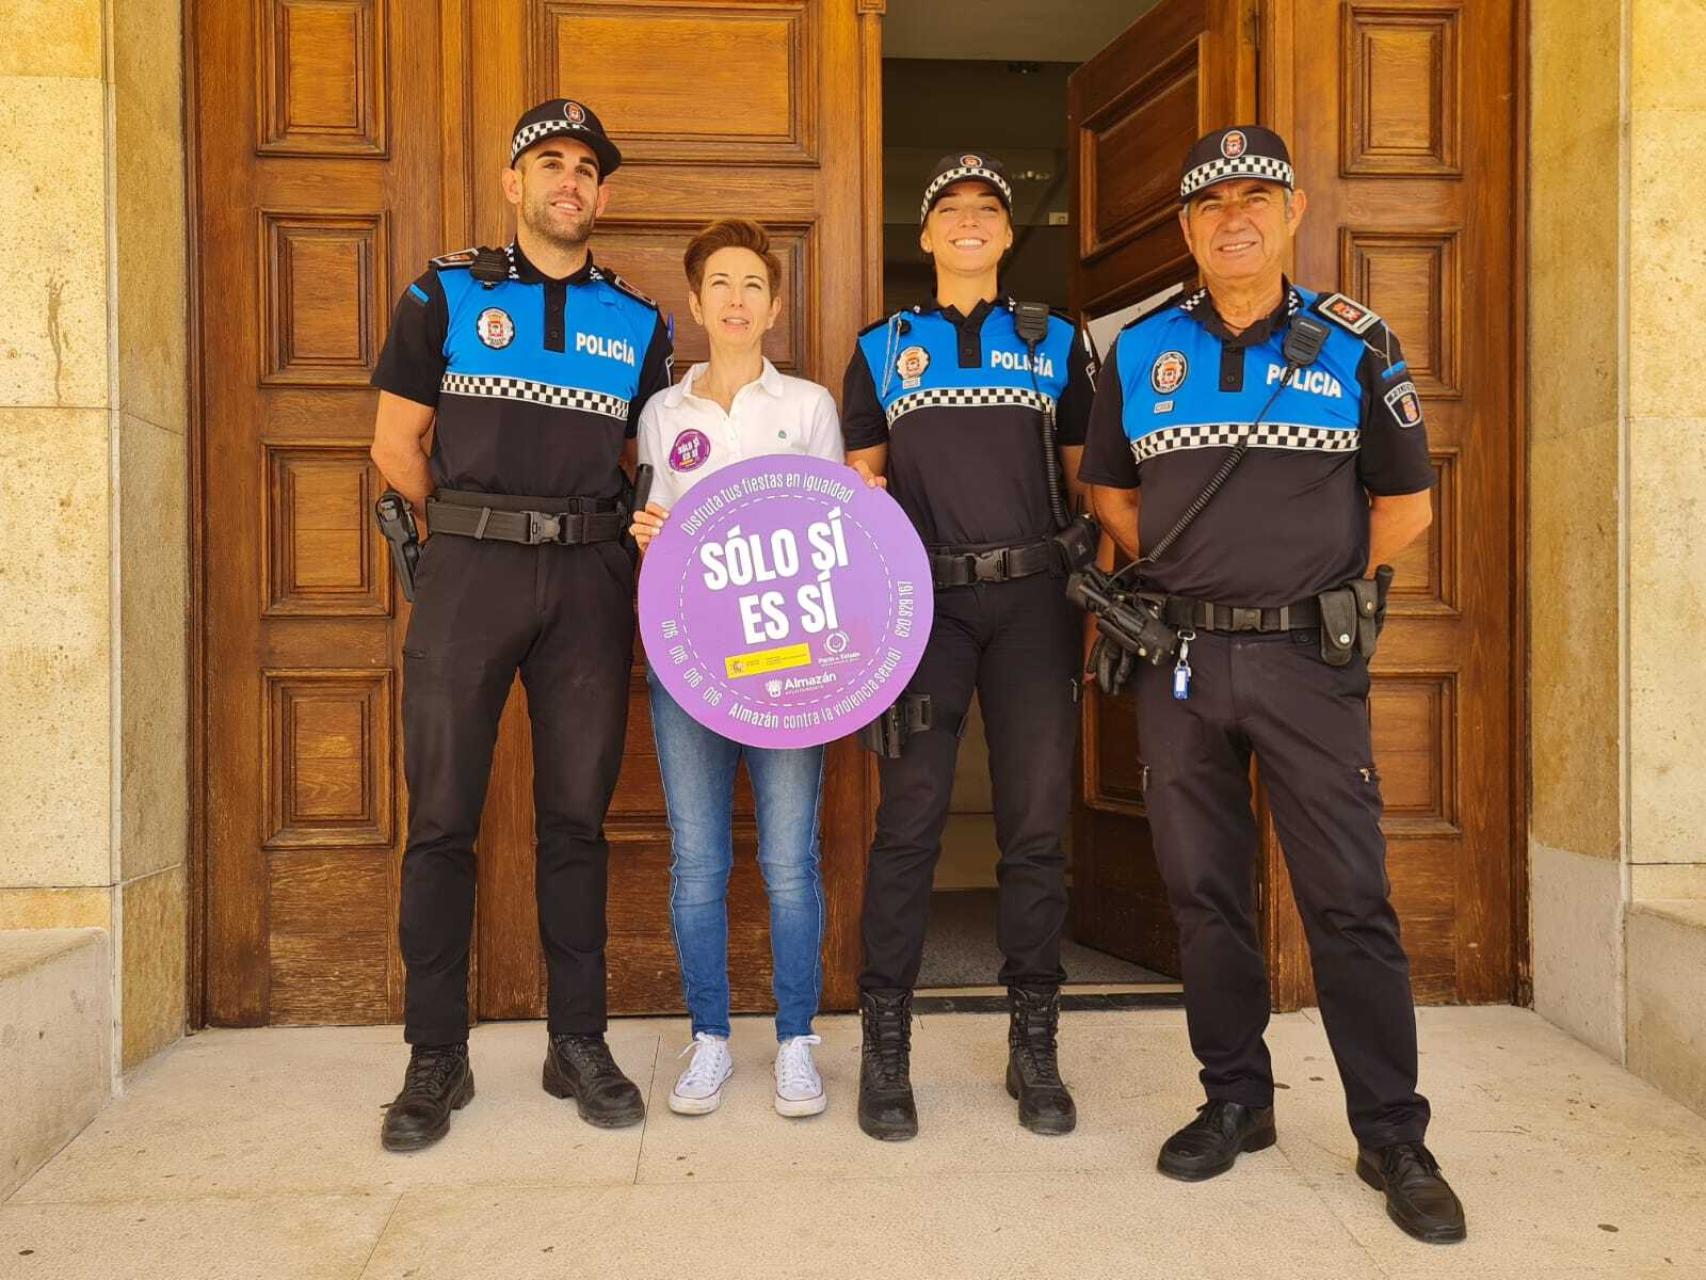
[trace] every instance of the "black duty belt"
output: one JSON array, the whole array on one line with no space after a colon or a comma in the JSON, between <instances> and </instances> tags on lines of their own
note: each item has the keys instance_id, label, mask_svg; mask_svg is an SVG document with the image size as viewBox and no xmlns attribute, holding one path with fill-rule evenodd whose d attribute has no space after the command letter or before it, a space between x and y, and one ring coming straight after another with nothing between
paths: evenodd
<instances>
[{"instance_id":1,"label":"black duty belt","mask_svg":"<svg viewBox=\"0 0 1706 1280\"><path fill-rule=\"evenodd\" d=\"M1047 572L1059 564L1059 553L1052 538L1033 543L989 548L938 546L928 548L933 584L938 588L989 582L1000 582Z\"/></svg>"},{"instance_id":2,"label":"black duty belt","mask_svg":"<svg viewBox=\"0 0 1706 1280\"><path fill-rule=\"evenodd\" d=\"M1318 603L1314 598L1279 607L1239 607L1179 597L1167 597L1163 609L1163 619L1170 626L1204 632L1281 632L1297 629L1319 628L1321 616Z\"/></svg>"},{"instance_id":3,"label":"black duty belt","mask_svg":"<svg viewBox=\"0 0 1706 1280\"><path fill-rule=\"evenodd\" d=\"M427 503L429 533L534 545L575 545L618 540L626 530L629 514L614 500L579 497L539 497L441 489Z\"/></svg>"}]
</instances>

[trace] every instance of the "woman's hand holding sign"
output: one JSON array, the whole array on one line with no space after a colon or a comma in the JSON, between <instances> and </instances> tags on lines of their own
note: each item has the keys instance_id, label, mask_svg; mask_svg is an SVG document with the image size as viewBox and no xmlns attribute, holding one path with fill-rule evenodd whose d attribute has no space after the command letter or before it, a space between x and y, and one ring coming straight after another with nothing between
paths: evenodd
<instances>
[{"instance_id":1,"label":"woman's hand holding sign","mask_svg":"<svg viewBox=\"0 0 1706 1280\"><path fill-rule=\"evenodd\" d=\"M643 510L634 512L629 532L643 555L650 543L661 531L670 511L667 508L655 502L649 502Z\"/></svg>"}]
</instances>

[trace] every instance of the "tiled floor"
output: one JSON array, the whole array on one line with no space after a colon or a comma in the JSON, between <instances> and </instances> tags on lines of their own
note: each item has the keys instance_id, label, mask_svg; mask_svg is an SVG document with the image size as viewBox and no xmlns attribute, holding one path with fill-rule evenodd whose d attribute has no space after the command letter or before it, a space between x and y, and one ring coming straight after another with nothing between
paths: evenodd
<instances>
[{"instance_id":1,"label":"tiled floor","mask_svg":"<svg viewBox=\"0 0 1706 1280\"><path fill-rule=\"evenodd\" d=\"M686 1030L676 1020L619 1021L610 1036L619 1061L649 1092L651 1117L641 1129L595 1132L538 1087L543 1031L537 1024L482 1025L472 1039L479 1094L439 1147L411 1156L386 1155L376 1141L380 1108L395 1089L405 1055L395 1028L208 1032L183 1043L131 1079L127 1094L0 1208L0 1278L27 1277L549 1278L936 1277L1333 1277L1661 1277L1706 1280L1706 1122L1524 1010L1489 1008L1422 1010L1423 1084L1436 1109L1431 1143L1469 1207L1470 1241L1447 1249L1413 1244L1386 1221L1379 1198L1354 1178L1339 1089L1321 1029L1310 1013L1276 1018L1269 1036L1280 1081L1280 1144L1209 1184L1181 1186L1153 1172L1155 1148L1198 1100L1181 1014L1170 1009L1069 1014L1062 1056L1082 1114L1077 1135L1047 1140L1020 1131L1001 1085L1005 1020L991 1015L926 1015L915 1030L915 1068L924 1132L911 1144L875 1144L853 1121L858 1026L851 1018L823 1019L820 1060L833 1100L826 1116L789 1123L769 1109L770 1027L749 1018L735 1028L736 1075L718 1114L685 1120L664 1106Z\"/></svg>"}]
</instances>

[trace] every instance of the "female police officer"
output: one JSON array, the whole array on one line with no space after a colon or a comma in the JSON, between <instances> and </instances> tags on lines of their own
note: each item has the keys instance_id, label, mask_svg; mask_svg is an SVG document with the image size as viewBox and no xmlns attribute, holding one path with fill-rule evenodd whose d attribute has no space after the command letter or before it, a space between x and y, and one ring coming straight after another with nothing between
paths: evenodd
<instances>
[{"instance_id":1,"label":"female police officer","mask_svg":"<svg viewBox=\"0 0 1706 1280\"><path fill-rule=\"evenodd\" d=\"M1070 321L998 295L998 267L1013 242L1011 185L999 160L967 152L943 158L928 183L922 200L920 244L935 264L935 298L863 331L844 380L843 429L850 463L887 483L931 552L936 593L934 626L922 662L878 746L881 793L863 908L861 1127L874 1138L906 1139L918 1131L908 1068L911 992L921 961L930 890L953 783L959 737L974 690L980 699L989 743L999 861L998 939L1011 1006L1007 1084L1027 1128L1061 1134L1075 1127L1075 1106L1058 1073L1056 1050L1061 935L1067 906L1062 846L1077 722L1074 680L1079 651L1077 616L1064 597L1056 547L1059 465L1075 477L1092 395L1088 350ZM1057 418L1059 449L1045 447Z\"/></svg>"}]
</instances>

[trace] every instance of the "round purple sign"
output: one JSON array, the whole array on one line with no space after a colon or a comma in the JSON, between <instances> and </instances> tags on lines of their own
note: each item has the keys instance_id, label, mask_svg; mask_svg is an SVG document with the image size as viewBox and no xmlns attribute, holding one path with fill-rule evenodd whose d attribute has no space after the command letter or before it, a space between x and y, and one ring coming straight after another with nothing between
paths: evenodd
<instances>
[{"instance_id":1,"label":"round purple sign","mask_svg":"<svg viewBox=\"0 0 1706 1280\"><path fill-rule=\"evenodd\" d=\"M926 553L908 518L883 489L868 486L844 465L792 454L772 454L728 466L693 487L674 510L645 556L639 583L639 623L648 662L667 691L696 721L733 740L756 747L803 747L827 742L862 728L898 698L920 661L933 619L933 592Z\"/></svg>"}]
</instances>

